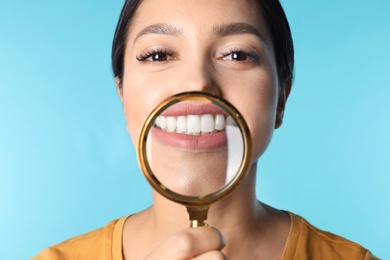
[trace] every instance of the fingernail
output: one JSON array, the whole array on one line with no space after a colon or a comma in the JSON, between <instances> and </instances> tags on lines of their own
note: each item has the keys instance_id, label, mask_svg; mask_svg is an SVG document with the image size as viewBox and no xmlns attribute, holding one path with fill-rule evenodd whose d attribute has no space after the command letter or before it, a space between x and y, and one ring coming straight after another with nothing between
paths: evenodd
<instances>
[{"instance_id":1,"label":"fingernail","mask_svg":"<svg viewBox=\"0 0 390 260\"><path fill-rule=\"evenodd\" d=\"M221 248L224 248L226 244L226 240L224 236L221 234L221 241L222 245L221 243Z\"/></svg>"}]
</instances>

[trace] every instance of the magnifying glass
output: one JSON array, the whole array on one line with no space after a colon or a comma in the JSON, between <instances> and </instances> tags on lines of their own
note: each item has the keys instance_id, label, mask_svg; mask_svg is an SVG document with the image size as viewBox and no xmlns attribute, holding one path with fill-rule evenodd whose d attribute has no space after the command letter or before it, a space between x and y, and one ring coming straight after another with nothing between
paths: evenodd
<instances>
[{"instance_id":1,"label":"magnifying glass","mask_svg":"<svg viewBox=\"0 0 390 260\"><path fill-rule=\"evenodd\" d=\"M147 118L142 128L138 146L138 160L142 171L151 186L164 197L185 206L189 214L190 227L207 226L207 213L211 204L225 197L233 191L245 177L250 167L252 143L248 127L244 119L237 109L227 101L215 95L202 92L185 92L170 97L158 105Z\"/></svg>"}]
</instances>

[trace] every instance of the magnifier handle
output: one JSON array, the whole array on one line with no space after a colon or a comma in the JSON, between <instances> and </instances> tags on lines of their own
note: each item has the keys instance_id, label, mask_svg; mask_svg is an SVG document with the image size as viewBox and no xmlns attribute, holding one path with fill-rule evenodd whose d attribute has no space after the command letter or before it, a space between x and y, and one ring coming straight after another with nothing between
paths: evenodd
<instances>
[{"instance_id":1,"label":"magnifier handle","mask_svg":"<svg viewBox=\"0 0 390 260\"><path fill-rule=\"evenodd\" d=\"M207 221L207 215L209 207L210 206L206 206L196 207L186 206L187 211L189 215L190 225L191 228L201 227L204 226L208 226Z\"/></svg>"}]
</instances>

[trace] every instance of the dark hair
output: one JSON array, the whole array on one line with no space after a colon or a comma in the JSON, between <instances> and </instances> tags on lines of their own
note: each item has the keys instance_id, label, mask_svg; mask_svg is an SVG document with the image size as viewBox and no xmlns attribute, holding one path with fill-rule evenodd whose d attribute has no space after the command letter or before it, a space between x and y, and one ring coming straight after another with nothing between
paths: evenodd
<instances>
[{"instance_id":1,"label":"dark hair","mask_svg":"<svg viewBox=\"0 0 390 260\"><path fill-rule=\"evenodd\" d=\"M263 11L264 18L268 26L272 39L274 50L277 67L279 81L281 86L285 86L286 83L290 83L293 81L294 73L294 49L292 37L288 21L279 0L258 0L259 3ZM112 50L112 65L114 76L119 78L119 79L122 84L124 69L124 56L128 33L133 18L138 6L143 0L126 0L120 15L116 30L114 36Z\"/></svg>"}]
</instances>

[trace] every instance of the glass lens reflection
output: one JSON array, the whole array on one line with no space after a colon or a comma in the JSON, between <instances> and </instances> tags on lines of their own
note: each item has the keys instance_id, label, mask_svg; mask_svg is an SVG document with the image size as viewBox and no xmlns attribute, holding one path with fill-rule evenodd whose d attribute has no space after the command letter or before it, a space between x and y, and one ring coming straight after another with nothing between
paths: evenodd
<instances>
[{"instance_id":1,"label":"glass lens reflection","mask_svg":"<svg viewBox=\"0 0 390 260\"><path fill-rule=\"evenodd\" d=\"M222 106L209 101L191 100L185 100L169 106L158 113L146 137L147 161L154 175L163 186L176 193L187 196L205 196L221 189L231 182L238 173L243 160L244 148L243 134L233 116Z\"/></svg>"}]
</instances>

